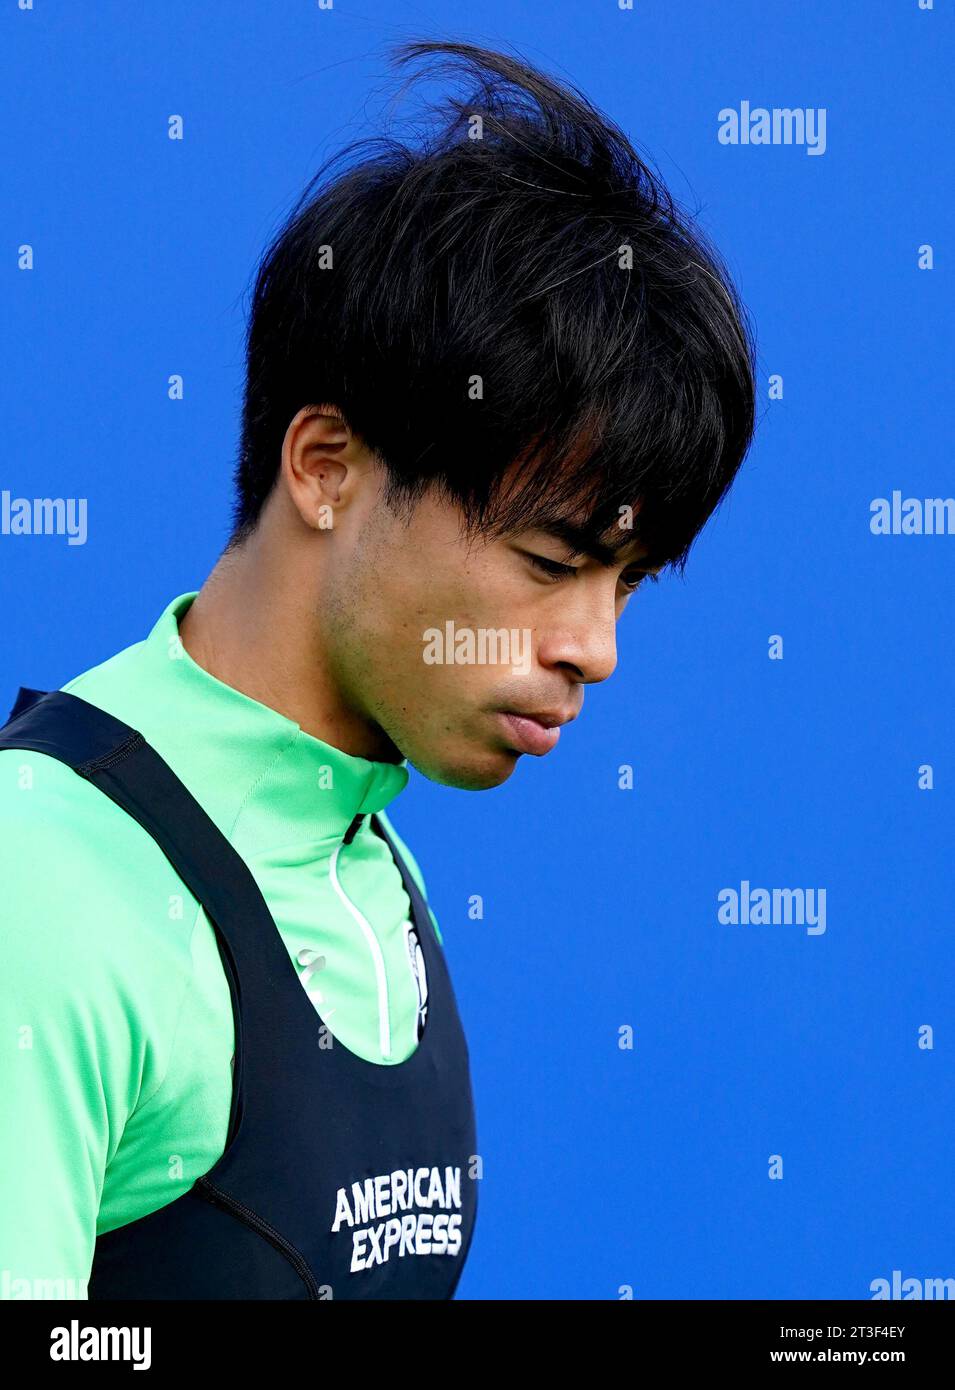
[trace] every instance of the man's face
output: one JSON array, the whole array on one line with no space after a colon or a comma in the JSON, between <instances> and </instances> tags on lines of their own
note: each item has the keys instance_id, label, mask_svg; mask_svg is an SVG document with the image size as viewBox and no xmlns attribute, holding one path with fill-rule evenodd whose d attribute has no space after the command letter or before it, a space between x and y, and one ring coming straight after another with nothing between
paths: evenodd
<instances>
[{"instance_id":1,"label":"man's face","mask_svg":"<svg viewBox=\"0 0 955 1390\"><path fill-rule=\"evenodd\" d=\"M482 789L498 785L510 776L522 752L540 756L559 738L556 727L580 714L585 684L605 680L616 666L615 625L633 589L644 577L637 541L617 551L609 565L587 555L572 555L568 541L541 530L500 537L466 536L459 508L432 490L418 503L410 517L396 514L379 499L370 507L323 604L325 646L344 700L387 735L401 755L432 780L461 788Z\"/></svg>"}]
</instances>

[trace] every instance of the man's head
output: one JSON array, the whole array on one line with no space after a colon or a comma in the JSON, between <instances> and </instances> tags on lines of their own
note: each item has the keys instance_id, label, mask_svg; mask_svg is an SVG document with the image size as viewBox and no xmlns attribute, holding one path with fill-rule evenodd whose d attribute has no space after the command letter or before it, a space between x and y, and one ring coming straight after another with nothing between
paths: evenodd
<instances>
[{"instance_id":1,"label":"man's head","mask_svg":"<svg viewBox=\"0 0 955 1390\"><path fill-rule=\"evenodd\" d=\"M665 565L682 571L692 542L729 487L751 441L754 409L753 348L743 311L716 253L683 217L623 135L581 97L509 58L459 44L406 44L400 62L430 56L473 80L440 128L415 149L389 143L306 194L266 254L256 280L247 344L248 366L231 551L267 536L274 564L292 544L314 578L315 639L342 699L428 777L458 786L489 787L506 779L521 751L541 752L554 737L501 713L535 715L546 723L576 717L584 684L605 679L616 665L614 626L635 584Z\"/></svg>"}]
</instances>

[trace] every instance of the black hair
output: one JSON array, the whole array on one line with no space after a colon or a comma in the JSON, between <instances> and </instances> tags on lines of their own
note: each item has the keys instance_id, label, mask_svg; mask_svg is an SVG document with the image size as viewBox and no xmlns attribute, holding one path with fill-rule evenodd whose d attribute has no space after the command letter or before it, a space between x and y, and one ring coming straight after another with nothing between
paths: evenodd
<instances>
[{"instance_id":1,"label":"black hair","mask_svg":"<svg viewBox=\"0 0 955 1390\"><path fill-rule=\"evenodd\" d=\"M412 501L433 483L460 504L469 526L503 535L574 513L596 539L618 524L620 545L642 541L653 563L684 568L690 545L724 495L747 452L754 428L754 346L745 311L719 255L616 126L579 93L509 56L461 43L415 41L393 50L392 62L468 78L465 93L437 106L438 121L411 146L388 137L360 142L316 174L264 255L257 272L246 340L247 366L231 548L252 532L277 476L285 431L303 405L331 404L388 471L388 501ZM502 475L516 465L521 487L501 490ZM637 509L630 531L620 513L627 505Z\"/></svg>"}]
</instances>

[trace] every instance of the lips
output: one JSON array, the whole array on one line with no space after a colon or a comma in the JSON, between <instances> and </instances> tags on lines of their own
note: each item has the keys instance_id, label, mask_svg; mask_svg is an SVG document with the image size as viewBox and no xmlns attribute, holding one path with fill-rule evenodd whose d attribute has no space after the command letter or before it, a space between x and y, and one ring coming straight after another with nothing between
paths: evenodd
<instances>
[{"instance_id":1,"label":"lips","mask_svg":"<svg viewBox=\"0 0 955 1390\"><path fill-rule=\"evenodd\" d=\"M541 757L555 747L560 737L560 725L575 717L554 713L527 714L508 711L500 711L498 717L506 731L510 746L518 751Z\"/></svg>"}]
</instances>

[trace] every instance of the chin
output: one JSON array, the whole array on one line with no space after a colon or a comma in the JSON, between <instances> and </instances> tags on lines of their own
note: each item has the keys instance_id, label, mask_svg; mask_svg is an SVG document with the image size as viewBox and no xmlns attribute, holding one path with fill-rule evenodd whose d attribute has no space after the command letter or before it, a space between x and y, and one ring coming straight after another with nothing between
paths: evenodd
<instances>
[{"instance_id":1,"label":"chin","mask_svg":"<svg viewBox=\"0 0 955 1390\"><path fill-rule=\"evenodd\" d=\"M450 758L446 760L432 756L418 759L408 753L408 759L420 773L436 783L464 790L487 790L500 785L511 776L520 755L510 750L488 749L476 749L472 758L467 760Z\"/></svg>"}]
</instances>

